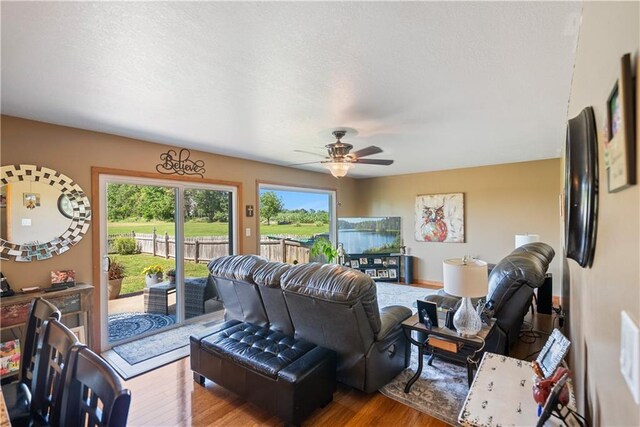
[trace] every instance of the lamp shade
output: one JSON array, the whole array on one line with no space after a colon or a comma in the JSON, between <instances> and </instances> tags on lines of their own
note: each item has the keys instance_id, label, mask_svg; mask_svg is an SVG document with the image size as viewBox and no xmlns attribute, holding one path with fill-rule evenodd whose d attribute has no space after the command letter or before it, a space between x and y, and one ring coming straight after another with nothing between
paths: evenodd
<instances>
[{"instance_id":1,"label":"lamp shade","mask_svg":"<svg viewBox=\"0 0 640 427\"><path fill-rule=\"evenodd\" d=\"M323 162L323 166L329 170L334 177L338 178L346 176L351 169L353 168L354 164L350 162Z\"/></svg>"},{"instance_id":2,"label":"lamp shade","mask_svg":"<svg viewBox=\"0 0 640 427\"><path fill-rule=\"evenodd\" d=\"M521 246L529 243L536 242L540 241L540 236L536 234L516 234L515 237L515 248L517 248Z\"/></svg>"},{"instance_id":3,"label":"lamp shade","mask_svg":"<svg viewBox=\"0 0 640 427\"><path fill-rule=\"evenodd\" d=\"M449 294L456 296L473 298L486 296L488 291L488 271L486 262L479 260L466 260L457 259L448 259L443 261L444 291Z\"/></svg>"}]
</instances>

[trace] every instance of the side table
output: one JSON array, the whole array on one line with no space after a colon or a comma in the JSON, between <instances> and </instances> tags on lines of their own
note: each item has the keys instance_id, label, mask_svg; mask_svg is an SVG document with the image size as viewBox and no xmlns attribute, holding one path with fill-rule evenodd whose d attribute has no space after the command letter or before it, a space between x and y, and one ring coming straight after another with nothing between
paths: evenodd
<instances>
[{"instance_id":1,"label":"side table","mask_svg":"<svg viewBox=\"0 0 640 427\"><path fill-rule=\"evenodd\" d=\"M175 283L170 283L168 280L157 284L145 287L143 294L144 308L144 313L162 313L168 316L168 295L176 292L176 287Z\"/></svg>"},{"instance_id":2,"label":"side table","mask_svg":"<svg viewBox=\"0 0 640 427\"><path fill-rule=\"evenodd\" d=\"M401 323L405 336L410 343L418 347L418 369L416 373L408 382L405 387L405 393L409 392L411 387L420 376L423 368L423 358L426 351L430 353L429 359L427 363L431 365L434 357L438 356L451 361L466 364L468 381L469 387L473 381L474 370L477 365L476 356L484 347L485 339L495 324L495 319L491 319L489 326L484 324L481 330L476 337L463 337L458 335L456 331L443 327L434 327L429 329L419 321L418 313ZM455 351L448 351L434 346L429 343L430 337L438 338L448 342L455 346ZM444 317L441 312L438 312L438 325L444 325L445 321ZM412 332L416 332L423 336L423 340L412 336Z\"/></svg>"}]
</instances>

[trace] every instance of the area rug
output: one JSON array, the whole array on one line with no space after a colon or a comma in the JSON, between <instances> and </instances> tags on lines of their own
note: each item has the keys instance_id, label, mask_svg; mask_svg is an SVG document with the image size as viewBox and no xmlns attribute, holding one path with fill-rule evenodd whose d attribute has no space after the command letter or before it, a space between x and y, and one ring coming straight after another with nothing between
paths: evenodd
<instances>
[{"instance_id":1,"label":"area rug","mask_svg":"<svg viewBox=\"0 0 640 427\"><path fill-rule=\"evenodd\" d=\"M417 370L418 358L417 350L413 345L410 366L402 372L393 380L379 390L383 395L443 421L452 425L457 425L457 417L463 405L468 391L467 375L465 366L448 363L436 358L431 366L427 365L425 360L420 378L413 384L409 393L404 393L404 389L407 383Z\"/></svg>"},{"instance_id":2,"label":"area rug","mask_svg":"<svg viewBox=\"0 0 640 427\"><path fill-rule=\"evenodd\" d=\"M116 346L102 354L103 358L114 368L123 379L129 379L170 363L189 355L189 339L190 335L207 329L214 328L223 322L223 309L196 323L192 323L178 327L138 340Z\"/></svg>"},{"instance_id":3,"label":"area rug","mask_svg":"<svg viewBox=\"0 0 640 427\"><path fill-rule=\"evenodd\" d=\"M401 305L410 308L413 312L417 311L416 307L417 307L416 301L436 292L436 290L423 288L407 285L376 282L377 288L378 305L380 308L392 305Z\"/></svg>"},{"instance_id":4,"label":"area rug","mask_svg":"<svg viewBox=\"0 0 640 427\"><path fill-rule=\"evenodd\" d=\"M162 328L171 325L175 323L174 317L162 314L144 313L119 313L108 316L108 328L109 342L113 342L145 333L153 330Z\"/></svg>"}]
</instances>

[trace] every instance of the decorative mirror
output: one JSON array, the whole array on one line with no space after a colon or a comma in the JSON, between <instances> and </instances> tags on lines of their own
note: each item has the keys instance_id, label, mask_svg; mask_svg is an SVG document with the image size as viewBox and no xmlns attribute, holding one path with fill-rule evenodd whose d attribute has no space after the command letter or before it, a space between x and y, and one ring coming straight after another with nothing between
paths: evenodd
<instances>
[{"instance_id":1,"label":"decorative mirror","mask_svg":"<svg viewBox=\"0 0 640 427\"><path fill-rule=\"evenodd\" d=\"M14 259L20 262L49 259L55 254L60 255L79 242L89 228L91 215L90 202L81 187L68 177L54 170L44 167L24 164L1 166L0 185L0 215L1 219L0 230L0 256L4 259Z\"/></svg>"}]
</instances>

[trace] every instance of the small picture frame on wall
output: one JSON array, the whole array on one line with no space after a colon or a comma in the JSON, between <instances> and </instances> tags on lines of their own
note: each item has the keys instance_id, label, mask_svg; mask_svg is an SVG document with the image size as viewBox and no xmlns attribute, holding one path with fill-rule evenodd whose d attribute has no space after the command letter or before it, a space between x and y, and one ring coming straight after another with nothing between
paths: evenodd
<instances>
[{"instance_id":1,"label":"small picture frame on wall","mask_svg":"<svg viewBox=\"0 0 640 427\"><path fill-rule=\"evenodd\" d=\"M351 260L350 262L351 268L352 268L356 269L360 267L359 262L358 260Z\"/></svg>"},{"instance_id":2,"label":"small picture frame on wall","mask_svg":"<svg viewBox=\"0 0 640 427\"><path fill-rule=\"evenodd\" d=\"M373 264L382 264L382 258L376 258L373 260Z\"/></svg>"},{"instance_id":3,"label":"small picture frame on wall","mask_svg":"<svg viewBox=\"0 0 640 427\"><path fill-rule=\"evenodd\" d=\"M371 277L377 277L376 274L376 270L374 269L366 269L364 273Z\"/></svg>"},{"instance_id":4,"label":"small picture frame on wall","mask_svg":"<svg viewBox=\"0 0 640 427\"><path fill-rule=\"evenodd\" d=\"M86 343L86 335L84 326L79 326L74 328L70 328L70 329L77 337L81 344L82 343Z\"/></svg>"},{"instance_id":5,"label":"small picture frame on wall","mask_svg":"<svg viewBox=\"0 0 640 427\"><path fill-rule=\"evenodd\" d=\"M394 269L390 269L389 268L388 273L389 278L393 279L397 279L397 271Z\"/></svg>"},{"instance_id":6,"label":"small picture frame on wall","mask_svg":"<svg viewBox=\"0 0 640 427\"><path fill-rule=\"evenodd\" d=\"M389 277L388 270L378 270L377 272L377 276L380 278L387 278Z\"/></svg>"},{"instance_id":7,"label":"small picture frame on wall","mask_svg":"<svg viewBox=\"0 0 640 427\"><path fill-rule=\"evenodd\" d=\"M390 258L387 258L387 262L389 266L393 266L397 265L397 258L392 257L388 257Z\"/></svg>"},{"instance_id":8,"label":"small picture frame on wall","mask_svg":"<svg viewBox=\"0 0 640 427\"><path fill-rule=\"evenodd\" d=\"M364 257L360 257L362 258L359 258L359 261L361 265L367 265L368 263L368 258Z\"/></svg>"},{"instance_id":9,"label":"small picture frame on wall","mask_svg":"<svg viewBox=\"0 0 640 427\"><path fill-rule=\"evenodd\" d=\"M621 58L620 69L620 77L616 82L607 100L606 108L607 114L607 124L605 132L604 154L607 179L608 193L618 192L636 183L635 126L634 121L633 80L631 69L631 59L630 54L626 54Z\"/></svg>"}]
</instances>

